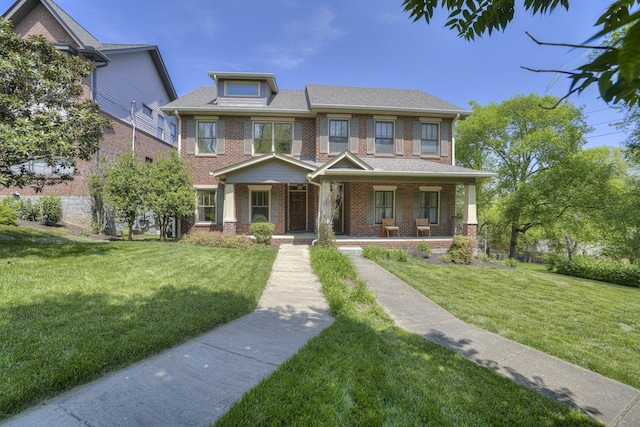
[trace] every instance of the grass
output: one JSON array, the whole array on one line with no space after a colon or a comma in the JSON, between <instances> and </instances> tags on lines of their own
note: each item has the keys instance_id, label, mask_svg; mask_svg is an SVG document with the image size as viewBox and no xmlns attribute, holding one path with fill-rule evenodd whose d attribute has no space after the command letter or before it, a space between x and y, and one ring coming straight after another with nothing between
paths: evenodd
<instances>
[{"instance_id":1,"label":"grass","mask_svg":"<svg viewBox=\"0 0 640 427\"><path fill-rule=\"evenodd\" d=\"M158 242L104 242L66 236L62 230L50 233L29 228L2 226L0 230L0 373L0 420L39 401L167 348L253 310L267 282L276 251L268 249L233 250L198 247Z\"/></svg>"},{"instance_id":2,"label":"grass","mask_svg":"<svg viewBox=\"0 0 640 427\"><path fill-rule=\"evenodd\" d=\"M273 374L247 393L218 421L217 426L260 425L423 426L588 426L600 425L581 413L473 363L455 353L396 327L368 291L364 282L358 278L354 267L348 258L336 251L316 247L312 249L313 264L321 279L323 288L336 319L332 325L312 340Z\"/></svg>"},{"instance_id":3,"label":"grass","mask_svg":"<svg viewBox=\"0 0 640 427\"><path fill-rule=\"evenodd\" d=\"M415 261L406 263L381 261L380 264L454 315L469 323L635 387L640 389L640 318L640 289L549 273L539 268L535 270L431 265Z\"/></svg>"}]
</instances>

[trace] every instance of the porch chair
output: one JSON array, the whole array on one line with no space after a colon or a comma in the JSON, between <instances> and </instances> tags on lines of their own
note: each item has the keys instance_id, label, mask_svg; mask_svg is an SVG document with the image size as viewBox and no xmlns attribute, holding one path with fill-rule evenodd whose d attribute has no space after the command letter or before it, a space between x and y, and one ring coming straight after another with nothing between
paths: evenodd
<instances>
[{"instance_id":1,"label":"porch chair","mask_svg":"<svg viewBox=\"0 0 640 427\"><path fill-rule=\"evenodd\" d=\"M419 236L420 231L427 231L430 238L430 223L428 218L417 218L415 219L416 231L416 237L420 237Z\"/></svg>"},{"instance_id":2,"label":"porch chair","mask_svg":"<svg viewBox=\"0 0 640 427\"><path fill-rule=\"evenodd\" d=\"M399 234L399 227L395 222L394 218L382 218L382 235L383 237L386 230L387 236L388 237L390 237L390 230L391 232L395 231L396 232L398 237L400 237Z\"/></svg>"}]
</instances>

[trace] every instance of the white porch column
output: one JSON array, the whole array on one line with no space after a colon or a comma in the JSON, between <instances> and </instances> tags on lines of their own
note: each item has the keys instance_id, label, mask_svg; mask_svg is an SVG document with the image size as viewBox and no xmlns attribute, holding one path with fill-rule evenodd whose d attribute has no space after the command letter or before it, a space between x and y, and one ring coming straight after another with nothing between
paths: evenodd
<instances>
[{"instance_id":1,"label":"white porch column","mask_svg":"<svg viewBox=\"0 0 640 427\"><path fill-rule=\"evenodd\" d=\"M476 188L475 184L467 184L463 187L465 188L464 201L463 224L477 225L478 223L477 217L476 196Z\"/></svg>"},{"instance_id":2,"label":"white porch column","mask_svg":"<svg viewBox=\"0 0 640 427\"><path fill-rule=\"evenodd\" d=\"M226 223L231 222L235 223L237 221L236 214L235 197L235 193L234 184L225 184L224 191L225 192L224 197L223 222Z\"/></svg>"}]
</instances>

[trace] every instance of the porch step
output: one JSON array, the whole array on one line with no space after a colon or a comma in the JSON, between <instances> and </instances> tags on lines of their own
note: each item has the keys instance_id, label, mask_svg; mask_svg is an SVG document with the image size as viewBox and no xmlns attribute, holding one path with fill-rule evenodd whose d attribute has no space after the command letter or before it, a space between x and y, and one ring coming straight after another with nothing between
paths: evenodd
<instances>
[{"instance_id":1,"label":"porch step","mask_svg":"<svg viewBox=\"0 0 640 427\"><path fill-rule=\"evenodd\" d=\"M340 252L341 252L347 255L362 255L363 251L361 247L357 246L339 246L338 248Z\"/></svg>"}]
</instances>

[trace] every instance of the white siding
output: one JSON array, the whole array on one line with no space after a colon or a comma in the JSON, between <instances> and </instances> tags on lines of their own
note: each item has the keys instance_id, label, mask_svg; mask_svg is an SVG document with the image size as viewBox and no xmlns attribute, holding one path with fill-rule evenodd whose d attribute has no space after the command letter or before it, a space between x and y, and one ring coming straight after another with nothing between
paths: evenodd
<instances>
[{"instance_id":1,"label":"white siding","mask_svg":"<svg viewBox=\"0 0 640 427\"><path fill-rule=\"evenodd\" d=\"M177 125L177 119L160 111L161 106L171 101L163 85L148 51L121 53L107 53L110 61L107 66L96 70L96 100L101 106L102 110L129 123L131 119L130 113L132 104L135 100L135 119L137 128L153 136L157 136L158 114L164 116L164 142L170 142L170 123ZM151 117L142 112L143 104L151 108L152 112Z\"/></svg>"}]
</instances>

